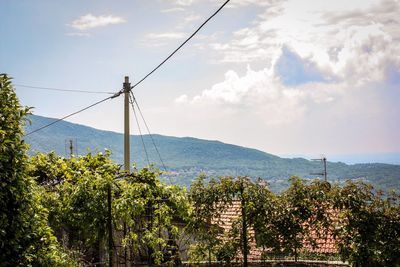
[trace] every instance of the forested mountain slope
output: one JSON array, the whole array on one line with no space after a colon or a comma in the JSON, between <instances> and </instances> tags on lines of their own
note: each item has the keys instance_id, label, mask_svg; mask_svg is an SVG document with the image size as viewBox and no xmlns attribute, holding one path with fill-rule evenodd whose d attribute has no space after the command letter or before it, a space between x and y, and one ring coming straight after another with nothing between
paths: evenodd
<instances>
[{"instance_id":1,"label":"forested mountain slope","mask_svg":"<svg viewBox=\"0 0 400 267\"><path fill-rule=\"evenodd\" d=\"M289 159L280 157L257 150L215 141L205 140L188 137L182 138L158 135L152 135L163 159L172 181L183 185L190 185L191 181L200 173L204 172L210 175L248 175L254 178L261 177L269 181L272 189L279 190L286 186L288 177L295 175L303 177L313 177L310 173L321 172L322 166L320 162L315 162L300 158ZM62 121L54 125L26 137L26 141L30 146L30 153L55 151L58 155L69 156L67 140L72 139L77 141L78 154L85 154L89 151L102 151L106 148L112 150L112 158L119 163L123 163L123 134L100 130L77 124ZM395 165L378 163L349 165L342 163L328 162L328 180L333 181L343 181L347 179L363 179L371 182L380 188L386 189L393 188L399 191L400 187L400 165ZM133 135L131 139L131 160L140 167L147 165L145 154L140 137ZM149 161L162 169L162 165L149 135L143 136L149 157ZM27 126L27 132L49 123L55 119L32 115L30 119L32 124Z\"/></svg>"}]
</instances>

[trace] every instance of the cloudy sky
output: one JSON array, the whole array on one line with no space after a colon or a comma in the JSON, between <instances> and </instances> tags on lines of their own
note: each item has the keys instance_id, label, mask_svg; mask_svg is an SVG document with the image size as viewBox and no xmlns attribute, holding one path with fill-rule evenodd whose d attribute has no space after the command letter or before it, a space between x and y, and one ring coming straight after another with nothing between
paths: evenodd
<instances>
[{"instance_id":1,"label":"cloudy sky","mask_svg":"<svg viewBox=\"0 0 400 267\"><path fill-rule=\"evenodd\" d=\"M256 148L273 154L318 156L324 154L329 158L348 155L375 155L400 152L400 2L396 0L337 0L321 1L233 0L193 39L157 72L133 90L153 133L175 136L190 136L221 141ZM224 2L220 0L196 0L108 1L98 0L57 2L59 1L2 0L0 12L0 72L11 74L16 84L57 88L111 92L120 90L125 74L134 82L141 78L172 51ZM99 94L64 93L32 89L16 86L17 92L23 104L34 107L35 114L57 118L73 112L107 96ZM123 103L121 97L105 103L69 119L73 122L113 131L123 132ZM133 134L138 130L132 127Z\"/></svg>"}]
</instances>

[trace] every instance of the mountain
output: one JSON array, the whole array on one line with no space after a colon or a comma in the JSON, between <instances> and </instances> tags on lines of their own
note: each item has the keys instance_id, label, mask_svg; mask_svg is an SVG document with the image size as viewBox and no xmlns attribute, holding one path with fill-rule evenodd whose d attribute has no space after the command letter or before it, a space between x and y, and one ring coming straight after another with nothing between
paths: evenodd
<instances>
[{"instance_id":1,"label":"mountain","mask_svg":"<svg viewBox=\"0 0 400 267\"><path fill-rule=\"evenodd\" d=\"M159 169L163 168L153 141L157 146L158 150L169 173L168 177L172 182L188 186L199 173L203 172L209 175L247 175L254 178L261 177L269 181L272 189L277 191L287 186L287 179L292 175L297 175L306 178L316 177L309 173L322 172L322 162L309 161L303 158L283 158L257 150L215 141L205 140L188 137L181 138L154 134L142 136L150 162L155 164ZM80 154L85 154L89 151L95 152L102 151L106 148L112 150L112 158L119 163L123 163L123 134L101 130L65 121L61 121L49 127L25 137L25 141L30 145L29 153L56 151L58 155L69 156L69 140L74 140L73 144ZM361 179L373 183L378 187L386 190L392 188L400 192L400 165L373 163L348 165L344 163L327 162L328 180L338 182L350 179ZM140 167L148 165L140 136L131 135L131 159ZM32 123L26 126L26 133L54 121L55 119L34 115L29 117Z\"/></svg>"}]
</instances>

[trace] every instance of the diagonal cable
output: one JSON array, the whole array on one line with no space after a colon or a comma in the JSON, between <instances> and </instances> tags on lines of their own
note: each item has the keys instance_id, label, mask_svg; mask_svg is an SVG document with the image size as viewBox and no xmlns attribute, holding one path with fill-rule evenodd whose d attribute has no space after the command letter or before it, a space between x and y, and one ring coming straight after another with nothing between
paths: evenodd
<instances>
[{"instance_id":1,"label":"diagonal cable","mask_svg":"<svg viewBox=\"0 0 400 267\"><path fill-rule=\"evenodd\" d=\"M156 71L187 43L191 39L216 15L219 13L230 0L226 0L217 10L198 27L184 42L169 55L158 65L140 80L131 87L132 89L137 86L141 83ZM105 101L120 96L123 91L121 90L113 95L95 103L75 112L65 116L50 123L32 131L26 134L25 136L32 134L46 128L67 118L77 114L84 111ZM143 115L140 111L139 105L138 107L139 111L143 119ZM156 149L160 157L160 160L162 160L157 148ZM152 140L154 145L154 140L150 134ZM165 170L166 169L164 163L162 162ZM137 103L134 97L133 100ZM60 89L58 88L52 88L55 89ZM148 128L147 126L146 124L146 128Z\"/></svg>"},{"instance_id":2,"label":"diagonal cable","mask_svg":"<svg viewBox=\"0 0 400 267\"><path fill-rule=\"evenodd\" d=\"M226 0L217 10L200 25L184 42L169 55L158 65L141 79L131 87L131 89L137 86L141 83L147 78L151 75L158 69L167 61L178 51L191 39L210 21L213 17L219 13L230 0Z\"/></svg>"},{"instance_id":3,"label":"diagonal cable","mask_svg":"<svg viewBox=\"0 0 400 267\"><path fill-rule=\"evenodd\" d=\"M145 152L147 162L150 167L150 162L148 154L146 147L141 130L139 122L137 116L134 106L134 103L132 98L131 95L129 95L130 101L129 101L131 105L134 115L139 132L143 147L143 148Z\"/></svg>"},{"instance_id":4,"label":"diagonal cable","mask_svg":"<svg viewBox=\"0 0 400 267\"><path fill-rule=\"evenodd\" d=\"M48 127L61 121L72 116L84 111L99 104L116 97L120 95L121 93L121 91L111 96L106 98L92 104L88 106L70 114L65 116L50 123L36 129L24 135L26 136L30 135Z\"/></svg>"},{"instance_id":5,"label":"diagonal cable","mask_svg":"<svg viewBox=\"0 0 400 267\"><path fill-rule=\"evenodd\" d=\"M161 162L165 171L167 171L166 167L160 153L152 135L145 119L138 103L131 90L130 93L134 103L136 103L136 105L143 121L145 125L145 126L153 144Z\"/></svg>"}]
</instances>

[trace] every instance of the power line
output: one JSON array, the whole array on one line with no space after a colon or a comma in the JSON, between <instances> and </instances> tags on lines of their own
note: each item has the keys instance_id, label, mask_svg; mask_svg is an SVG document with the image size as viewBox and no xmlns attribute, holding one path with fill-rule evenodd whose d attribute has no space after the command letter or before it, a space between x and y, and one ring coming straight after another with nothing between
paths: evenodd
<instances>
[{"instance_id":1,"label":"power line","mask_svg":"<svg viewBox=\"0 0 400 267\"><path fill-rule=\"evenodd\" d=\"M79 90L66 89L50 87L43 87L35 86L20 84L14 84L14 86L21 87L29 88L34 89L44 90L57 91L67 92L80 93L84 93L101 94L115 94L111 92L97 91Z\"/></svg>"},{"instance_id":2,"label":"power line","mask_svg":"<svg viewBox=\"0 0 400 267\"><path fill-rule=\"evenodd\" d=\"M150 131L145 119L138 103L132 92L132 91L130 92L134 103L136 103L136 105L146 128L149 135L157 153L165 171L167 171L166 167L160 153L156 144Z\"/></svg>"},{"instance_id":3,"label":"power line","mask_svg":"<svg viewBox=\"0 0 400 267\"><path fill-rule=\"evenodd\" d=\"M132 89L142 83L145 79L151 75L158 69L167 61L178 51L191 39L200 31L200 29L204 27L215 15L219 13L230 0L226 0L218 9L197 28L184 42L169 55L158 65L151 71L140 80L131 87ZM43 126L26 134L25 136L32 134L50 126L60 121L84 111L105 101L119 96L123 91L121 90L113 95L95 103L75 112L54 121L53 122ZM157 152L163 165L166 171L166 168L158 150L153 139L153 138L145 121L143 115L137 102L135 98L133 97L134 102L136 102L140 114L145 123L147 129L149 133L154 146L155 146ZM46 87L42 87L40 89L49 90L66 91L70 91L91 92L93 91L76 90L72 90ZM17 85L22 87L24 85ZM33 85L29 87L34 88ZM40 88L35 86L38 90Z\"/></svg>"},{"instance_id":4,"label":"power line","mask_svg":"<svg viewBox=\"0 0 400 267\"><path fill-rule=\"evenodd\" d=\"M48 127L65 119L77 114L86 110L99 104L104 102L108 100L119 96L122 92L122 91L115 93L114 95L101 100L90 105L75 112L65 116L52 122L34 130L24 135L27 136L37 132Z\"/></svg>"},{"instance_id":5,"label":"power line","mask_svg":"<svg viewBox=\"0 0 400 267\"><path fill-rule=\"evenodd\" d=\"M148 77L152 74L159 68L167 61L179 50L192 38L200 31L200 29L204 27L214 16L220 12L223 8L230 0L226 0L222 6L221 6L207 19L187 38L184 42L169 55L158 65L151 71L147 74L140 80L131 87L131 89L137 86L141 83Z\"/></svg>"},{"instance_id":6,"label":"power line","mask_svg":"<svg viewBox=\"0 0 400 267\"><path fill-rule=\"evenodd\" d=\"M143 148L145 152L146 157L148 165L150 165L150 162L148 154L146 147L141 130L139 122L137 116L136 111L134 107L134 103L132 99L131 95L129 95L130 101L129 101L131 105L134 115L135 119L139 132L143 147Z\"/></svg>"}]
</instances>

